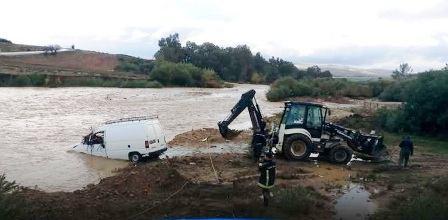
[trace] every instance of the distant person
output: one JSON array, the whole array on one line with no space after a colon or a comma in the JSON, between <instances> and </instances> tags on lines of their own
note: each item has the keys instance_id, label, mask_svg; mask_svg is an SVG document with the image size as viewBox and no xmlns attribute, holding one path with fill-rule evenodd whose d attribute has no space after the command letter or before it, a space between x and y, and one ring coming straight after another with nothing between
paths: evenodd
<instances>
[{"instance_id":1,"label":"distant person","mask_svg":"<svg viewBox=\"0 0 448 220\"><path fill-rule=\"evenodd\" d=\"M401 148L400 152L399 165L403 167L407 167L409 162L409 157L413 155L413 152L414 148L413 143L411 140L410 136L405 136L399 145L400 149Z\"/></svg>"},{"instance_id":2,"label":"distant person","mask_svg":"<svg viewBox=\"0 0 448 220\"><path fill-rule=\"evenodd\" d=\"M71 48L73 51L75 49L75 45L72 45Z\"/></svg>"},{"instance_id":3,"label":"distant person","mask_svg":"<svg viewBox=\"0 0 448 220\"><path fill-rule=\"evenodd\" d=\"M269 151L269 152L266 153L264 158L260 160L259 167L260 176L259 178L258 185L262 190L262 195L264 203L264 206L268 206L268 200L271 195L270 190L274 185L276 172L276 164L273 160L273 153Z\"/></svg>"}]
</instances>

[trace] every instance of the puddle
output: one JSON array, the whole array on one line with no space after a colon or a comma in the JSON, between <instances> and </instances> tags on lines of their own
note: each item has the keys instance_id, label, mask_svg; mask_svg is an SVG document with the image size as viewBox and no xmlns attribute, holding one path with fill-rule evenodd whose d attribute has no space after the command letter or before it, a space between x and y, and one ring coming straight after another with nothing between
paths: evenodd
<instances>
[{"instance_id":1,"label":"puddle","mask_svg":"<svg viewBox=\"0 0 448 220\"><path fill-rule=\"evenodd\" d=\"M368 219L370 215L374 213L377 207L375 203L369 199L370 194L362 185L355 183L349 183L343 190L343 195L336 200L335 208L336 212L334 219L348 220L359 219Z\"/></svg>"}]
</instances>

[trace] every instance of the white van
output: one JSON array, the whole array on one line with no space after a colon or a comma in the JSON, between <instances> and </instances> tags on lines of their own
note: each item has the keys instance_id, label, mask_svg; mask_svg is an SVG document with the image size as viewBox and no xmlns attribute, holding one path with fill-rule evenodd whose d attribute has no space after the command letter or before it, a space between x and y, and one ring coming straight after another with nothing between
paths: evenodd
<instances>
[{"instance_id":1,"label":"white van","mask_svg":"<svg viewBox=\"0 0 448 220\"><path fill-rule=\"evenodd\" d=\"M95 129L88 135L84 137L82 142L74 147L75 151L81 152L93 155L114 159L128 160L132 162L137 162L146 156L156 157L163 153L167 149L165 136L163 132L157 117L150 116L126 118L107 122L103 125Z\"/></svg>"}]
</instances>

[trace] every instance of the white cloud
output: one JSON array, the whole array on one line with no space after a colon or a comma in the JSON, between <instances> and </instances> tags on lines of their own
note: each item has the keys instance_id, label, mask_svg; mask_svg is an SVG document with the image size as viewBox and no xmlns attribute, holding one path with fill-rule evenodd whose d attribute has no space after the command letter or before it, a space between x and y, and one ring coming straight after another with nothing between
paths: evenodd
<instances>
[{"instance_id":1,"label":"white cloud","mask_svg":"<svg viewBox=\"0 0 448 220\"><path fill-rule=\"evenodd\" d=\"M424 49L415 50L411 48L434 48L440 45L445 45L448 29L447 4L439 0L349 0L279 1L195 0L159 1L129 0L125 1L73 0L58 1L46 0L37 1L29 0L2 0L0 18L0 37L7 38L19 43L40 44L58 43L67 46L73 44L80 48L118 53L128 53L143 57L151 57L157 49L157 40L171 33L179 32L183 42L192 41L200 43L208 41L221 46L234 46L240 44L247 44L255 51L260 51L267 56L277 56L290 58L299 63L305 59L313 62L324 61L328 63L363 66L393 68L403 59L418 57L416 69L430 68L442 61L443 57L436 57L418 53ZM351 53L362 55L358 48L375 48L374 57L368 54L353 60L347 55ZM399 48L394 53L390 48Z\"/></svg>"}]
</instances>

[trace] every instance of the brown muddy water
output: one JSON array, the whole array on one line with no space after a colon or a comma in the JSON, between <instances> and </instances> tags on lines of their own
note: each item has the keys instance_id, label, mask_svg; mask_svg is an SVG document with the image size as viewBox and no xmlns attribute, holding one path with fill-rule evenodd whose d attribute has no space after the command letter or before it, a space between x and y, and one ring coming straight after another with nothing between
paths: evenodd
<instances>
[{"instance_id":1,"label":"brown muddy water","mask_svg":"<svg viewBox=\"0 0 448 220\"><path fill-rule=\"evenodd\" d=\"M244 91L251 89L257 90L257 98L263 114L268 115L282 111L282 103L275 103L267 102L265 96L269 86L259 85L235 85L235 88L214 89L192 88L134 89L110 88L0 88L0 174L6 174L8 180L14 180L22 186L35 187L47 191L72 191L83 187L91 183L96 183L102 178L112 175L116 168L127 166L127 162L94 157L70 151L71 147L80 142L82 136L89 133L90 129L108 120L126 117L157 114L167 136L167 141L171 140L176 134L205 127L216 127L217 121L224 119ZM234 123L234 128L250 128L250 120L245 112Z\"/></svg>"}]
</instances>

